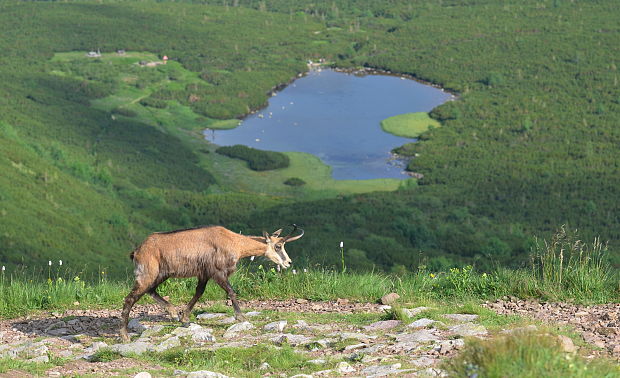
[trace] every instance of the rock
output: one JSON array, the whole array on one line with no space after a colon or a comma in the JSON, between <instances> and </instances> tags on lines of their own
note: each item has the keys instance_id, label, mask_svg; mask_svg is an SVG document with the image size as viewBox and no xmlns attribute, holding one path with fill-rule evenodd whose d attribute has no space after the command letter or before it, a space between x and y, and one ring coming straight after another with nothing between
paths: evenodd
<instances>
[{"instance_id":1,"label":"rock","mask_svg":"<svg viewBox=\"0 0 620 378\"><path fill-rule=\"evenodd\" d=\"M147 372L140 372L133 377L136 378L152 378L151 374Z\"/></svg>"},{"instance_id":2,"label":"rock","mask_svg":"<svg viewBox=\"0 0 620 378\"><path fill-rule=\"evenodd\" d=\"M42 355L37 357L29 359L28 362L37 363L48 363L49 361L49 357L46 355Z\"/></svg>"},{"instance_id":3,"label":"rock","mask_svg":"<svg viewBox=\"0 0 620 378\"><path fill-rule=\"evenodd\" d=\"M220 324L232 324L236 322L236 318L234 316L232 317L227 317L220 320L219 321Z\"/></svg>"},{"instance_id":4,"label":"rock","mask_svg":"<svg viewBox=\"0 0 620 378\"><path fill-rule=\"evenodd\" d=\"M412 342L419 343L439 340L439 338L432 333L433 330L426 329L422 329L412 333L404 333L395 335L396 341L401 342Z\"/></svg>"},{"instance_id":5,"label":"rock","mask_svg":"<svg viewBox=\"0 0 620 378\"><path fill-rule=\"evenodd\" d=\"M378 365L367 367L362 370L362 374L367 377L376 376L387 376L395 374L400 370L401 364L399 363L388 365Z\"/></svg>"},{"instance_id":6,"label":"rock","mask_svg":"<svg viewBox=\"0 0 620 378\"><path fill-rule=\"evenodd\" d=\"M369 342L367 341L375 339L378 337L376 336L372 336L360 333L342 332L343 333L336 332L328 335L328 336L335 337L339 338L340 340L353 339L359 340L365 342Z\"/></svg>"},{"instance_id":7,"label":"rock","mask_svg":"<svg viewBox=\"0 0 620 378\"><path fill-rule=\"evenodd\" d=\"M280 320L282 321L277 321L266 324L263 328L263 330L270 332L282 332L288 324L286 320Z\"/></svg>"},{"instance_id":8,"label":"rock","mask_svg":"<svg viewBox=\"0 0 620 378\"><path fill-rule=\"evenodd\" d=\"M137 333L141 333L146 330L146 327L139 322L138 319L131 319L128 324L128 329L132 331Z\"/></svg>"},{"instance_id":9,"label":"rock","mask_svg":"<svg viewBox=\"0 0 620 378\"><path fill-rule=\"evenodd\" d=\"M397 301L400 297L397 293L391 293L384 295L381 299L381 304L386 305L391 305Z\"/></svg>"},{"instance_id":10,"label":"rock","mask_svg":"<svg viewBox=\"0 0 620 378\"><path fill-rule=\"evenodd\" d=\"M579 311L575 313L574 316L579 317L585 316L589 315L589 313L585 311Z\"/></svg>"},{"instance_id":11,"label":"rock","mask_svg":"<svg viewBox=\"0 0 620 378\"><path fill-rule=\"evenodd\" d=\"M369 331L386 330L394 328L402 324L402 321L398 320L388 320L384 321L378 321L371 324L365 327L364 328L365 331Z\"/></svg>"},{"instance_id":12,"label":"rock","mask_svg":"<svg viewBox=\"0 0 620 378\"><path fill-rule=\"evenodd\" d=\"M361 343L360 344L356 344L348 345L344 348L344 351L349 351L357 349L365 348L367 345L368 344Z\"/></svg>"},{"instance_id":13,"label":"rock","mask_svg":"<svg viewBox=\"0 0 620 378\"><path fill-rule=\"evenodd\" d=\"M172 348L180 346L181 344L179 337L180 336L175 336L167 339L162 342L158 345L154 347L154 351L158 352L160 353Z\"/></svg>"},{"instance_id":14,"label":"rock","mask_svg":"<svg viewBox=\"0 0 620 378\"><path fill-rule=\"evenodd\" d=\"M563 335L559 335L557 336L559 344L559 345L562 350L563 351L567 353L573 353L577 351L577 348L569 337Z\"/></svg>"},{"instance_id":15,"label":"rock","mask_svg":"<svg viewBox=\"0 0 620 378\"><path fill-rule=\"evenodd\" d=\"M267 370L271 368L270 364L269 364L266 362L265 362L260 365L259 370Z\"/></svg>"},{"instance_id":16,"label":"rock","mask_svg":"<svg viewBox=\"0 0 620 378\"><path fill-rule=\"evenodd\" d=\"M70 329L66 328L58 328L56 329L52 329L48 331L47 332L48 335L57 336L62 336L67 335L73 333Z\"/></svg>"},{"instance_id":17,"label":"rock","mask_svg":"<svg viewBox=\"0 0 620 378\"><path fill-rule=\"evenodd\" d=\"M187 327L177 327L170 333L172 334L164 335L164 337L171 337L168 335L173 335L179 337L185 337L190 336L195 332Z\"/></svg>"},{"instance_id":18,"label":"rock","mask_svg":"<svg viewBox=\"0 0 620 378\"><path fill-rule=\"evenodd\" d=\"M95 352L102 348L108 347L108 344L104 342L100 341L96 341L98 342L94 342L90 347L91 352Z\"/></svg>"},{"instance_id":19,"label":"rock","mask_svg":"<svg viewBox=\"0 0 620 378\"><path fill-rule=\"evenodd\" d=\"M313 359L315 360L310 360L306 362L316 365L323 365L327 363L327 361L323 359Z\"/></svg>"},{"instance_id":20,"label":"rock","mask_svg":"<svg viewBox=\"0 0 620 378\"><path fill-rule=\"evenodd\" d=\"M313 376L312 375L304 374L299 374L295 375L288 378L313 378Z\"/></svg>"},{"instance_id":21,"label":"rock","mask_svg":"<svg viewBox=\"0 0 620 378\"><path fill-rule=\"evenodd\" d=\"M441 377L447 377L448 375L446 372L440 369L432 368L428 368L417 372L417 376L422 376Z\"/></svg>"},{"instance_id":22,"label":"rock","mask_svg":"<svg viewBox=\"0 0 620 378\"><path fill-rule=\"evenodd\" d=\"M303 335L293 334L283 334L272 338L270 340L278 345L281 345L286 343L293 346L299 345L303 345L308 344L311 340L311 338Z\"/></svg>"},{"instance_id":23,"label":"rock","mask_svg":"<svg viewBox=\"0 0 620 378\"><path fill-rule=\"evenodd\" d=\"M337 364L336 370L341 374L343 374L355 372L355 370L351 365L346 362L341 362Z\"/></svg>"},{"instance_id":24,"label":"rock","mask_svg":"<svg viewBox=\"0 0 620 378\"><path fill-rule=\"evenodd\" d=\"M153 325L142 332L141 336L144 337L148 337L153 336L161 332L165 327L162 325Z\"/></svg>"},{"instance_id":25,"label":"rock","mask_svg":"<svg viewBox=\"0 0 620 378\"><path fill-rule=\"evenodd\" d=\"M61 375L61 373L57 371L49 371L47 374L48 377L60 377Z\"/></svg>"},{"instance_id":26,"label":"rock","mask_svg":"<svg viewBox=\"0 0 620 378\"><path fill-rule=\"evenodd\" d=\"M226 317L226 314L222 313L202 313L198 315L197 314L196 319L203 320L209 320L213 319L222 318Z\"/></svg>"},{"instance_id":27,"label":"rock","mask_svg":"<svg viewBox=\"0 0 620 378\"><path fill-rule=\"evenodd\" d=\"M233 325L226 330L223 336L225 338L231 338L235 337L240 333L254 328L254 327L250 322L246 321L244 322L238 323Z\"/></svg>"},{"instance_id":28,"label":"rock","mask_svg":"<svg viewBox=\"0 0 620 378\"><path fill-rule=\"evenodd\" d=\"M450 326L448 330L462 337L469 336L475 336L486 335L488 332L484 326L472 323L462 323L464 324L459 324L451 327Z\"/></svg>"},{"instance_id":29,"label":"rock","mask_svg":"<svg viewBox=\"0 0 620 378\"><path fill-rule=\"evenodd\" d=\"M437 363L439 361L438 360L425 356L421 357L411 361L411 365L412 364L417 367L426 367L431 366Z\"/></svg>"},{"instance_id":30,"label":"rock","mask_svg":"<svg viewBox=\"0 0 620 378\"><path fill-rule=\"evenodd\" d=\"M154 345L151 343L136 341L136 342L124 344L115 344L109 347L111 350L120 354L125 357L134 354L139 355L145 353L145 352L154 350Z\"/></svg>"},{"instance_id":31,"label":"rock","mask_svg":"<svg viewBox=\"0 0 620 378\"><path fill-rule=\"evenodd\" d=\"M447 340L439 341L436 345L435 343L434 350L435 350L441 355L445 355L449 353L451 351L455 349L461 349L465 344L464 340L462 339L455 339L451 340Z\"/></svg>"},{"instance_id":32,"label":"rock","mask_svg":"<svg viewBox=\"0 0 620 378\"><path fill-rule=\"evenodd\" d=\"M428 307L420 306L422 307L417 307L412 309L408 309L404 308L402 310L405 315L411 318L414 317L423 312L432 309Z\"/></svg>"},{"instance_id":33,"label":"rock","mask_svg":"<svg viewBox=\"0 0 620 378\"><path fill-rule=\"evenodd\" d=\"M261 314L261 312L257 311L250 311L252 312L248 312L244 315L247 317L255 317Z\"/></svg>"},{"instance_id":34,"label":"rock","mask_svg":"<svg viewBox=\"0 0 620 378\"><path fill-rule=\"evenodd\" d=\"M64 358L68 358L72 356L73 354L74 353L70 350L63 350L58 353L58 356Z\"/></svg>"},{"instance_id":35,"label":"rock","mask_svg":"<svg viewBox=\"0 0 620 378\"><path fill-rule=\"evenodd\" d=\"M388 305L383 305L379 306L379 309L383 311L388 311L392 309L392 306Z\"/></svg>"},{"instance_id":36,"label":"rock","mask_svg":"<svg viewBox=\"0 0 620 378\"><path fill-rule=\"evenodd\" d=\"M187 378L229 378L228 376L215 372L204 370L199 371L191 372L187 373Z\"/></svg>"},{"instance_id":37,"label":"rock","mask_svg":"<svg viewBox=\"0 0 620 378\"><path fill-rule=\"evenodd\" d=\"M193 342L198 343L215 342L215 337L207 330L202 329L204 330L199 330L193 333L191 337Z\"/></svg>"},{"instance_id":38,"label":"rock","mask_svg":"<svg viewBox=\"0 0 620 378\"><path fill-rule=\"evenodd\" d=\"M479 318L479 316L474 314L444 314L443 316L448 319L458 322L462 323L467 322L471 322Z\"/></svg>"},{"instance_id":39,"label":"rock","mask_svg":"<svg viewBox=\"0 0 620 378\"><path fill-rule=\"evenodd\" d=\"M407 325L408 328L424 328L429 326L436 322L436 321L431 319L425 318L421 318Z\"/></svg>"}]
</instances>

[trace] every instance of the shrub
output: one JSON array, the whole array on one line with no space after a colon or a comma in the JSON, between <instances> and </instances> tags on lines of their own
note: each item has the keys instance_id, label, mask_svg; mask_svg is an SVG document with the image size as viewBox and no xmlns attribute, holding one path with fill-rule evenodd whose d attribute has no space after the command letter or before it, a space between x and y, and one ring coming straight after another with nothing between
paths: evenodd
<instances>
[{"instance_id":1,"label":"shrub","mask_svg":"<svg viewBox=\"0 0 620 378\"><path fill-rule=\"evenodd\" d=\"M290 162L288 156L282 153L270 151L264 151L241 145L231 146L220 147L215 151L218 153L226 156L243 160L248 162L249 168L256 171L261 171L270 170L288 167Z\"/></svg>"},{"instance_id":2,"label":"shrub","mask_svg":"<svg viewBox=\"0 0 620 378\"><path fill-rule=\"evenodd\" d=\"M140 104L143 106L148 107L163 109L167 107L167 105L166 101L159 99L151 97L147 97L140 100Z\"/></svg>"},{"instance_id":3,"label":"shrub","mask_svg":"<svg viewBox=\"0 0 620 378\"><path fill-rule=\"evenodd\" d=\"M283 182L285 185L294 186L301 186L303 185L307 183L303 180L299 178L295 177L292 177Z\"/></svg>"}]
</instances>

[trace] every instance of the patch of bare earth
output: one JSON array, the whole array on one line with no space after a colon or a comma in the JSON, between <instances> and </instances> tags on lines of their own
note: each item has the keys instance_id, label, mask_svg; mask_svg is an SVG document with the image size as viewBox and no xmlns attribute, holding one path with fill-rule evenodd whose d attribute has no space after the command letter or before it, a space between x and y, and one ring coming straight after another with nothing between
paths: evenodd
<instances>
[{"instance_id":1,"label":"patch of bare earth","mask_svg":"<svg viewBox=\"0 0 620 378\"><path fill-rule=\"evenodd\" d=\"M602 354L608 354L620 360L620 303L587 306L568 303L550 303L510 298L506 300L498 300L494 302L487 302L483 305L499 314L514 314L534 318L542 321L551 325L570 325L583 337L584 341L601 349Z\"/></svg>"}]
</instances>

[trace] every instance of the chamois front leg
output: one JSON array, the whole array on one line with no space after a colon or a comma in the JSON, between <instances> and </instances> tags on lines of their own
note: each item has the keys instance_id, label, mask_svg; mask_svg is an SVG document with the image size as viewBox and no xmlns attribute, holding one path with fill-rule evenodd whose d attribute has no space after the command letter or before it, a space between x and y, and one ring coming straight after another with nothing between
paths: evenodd
<instances>
[{"instance_id":1,"label":"chamois front leg","mask_svg":"<svg viewBox=\"0 0 620 378\"><path fill-rule=\"evenodd\" d=\"M225 290L229 298L232 302L233 308L235 313L235 317L237 321L245 321L246 319L241 310L236 297L236 294L227 278L220 275L214 277L217 284Z\"/></svg>"}]
</instances>

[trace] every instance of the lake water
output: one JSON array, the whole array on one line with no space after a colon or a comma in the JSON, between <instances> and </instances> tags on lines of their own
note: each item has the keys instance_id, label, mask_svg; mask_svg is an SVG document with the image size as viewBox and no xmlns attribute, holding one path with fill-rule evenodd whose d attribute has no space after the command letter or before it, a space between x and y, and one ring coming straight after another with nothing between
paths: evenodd
<instances>
[{"instance_id":1,"label":"lake water","mask_svg":"<svg viewBox=\"0 0 620 378\"><path fill-rule=\"evenodd\" d=\"M226 146L241 144L264 150L306 152L317 156L333 169L333 178L341 179L406 178L403 161L391 160L390 150L414 140L395 136L381 130L380 123L385 118L404 113L428 111L450 99L451 95L439 89L410 80L388 75L369 75L361 76L328 70L310 72L270 98L268 107L245 118L240 126L231 130L205 130L205 137L217 145Z\"/></svg>"}]
</instances>

